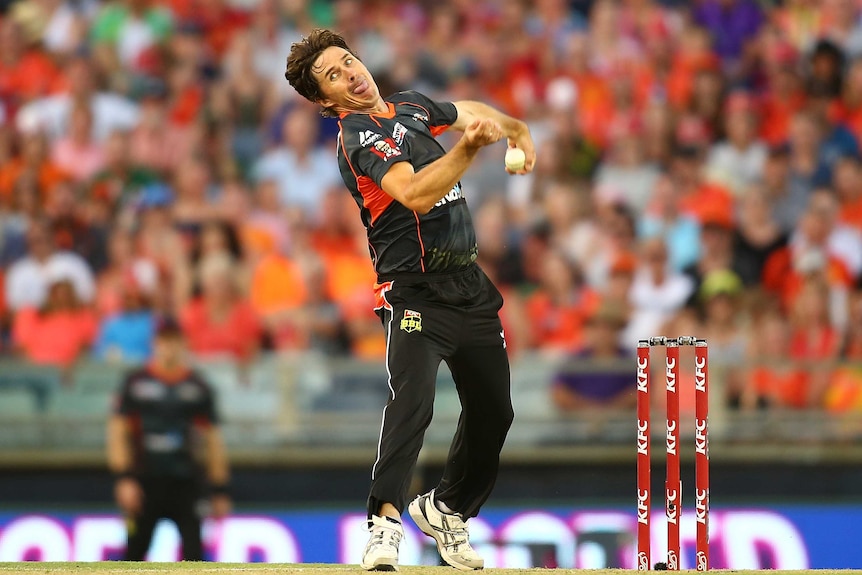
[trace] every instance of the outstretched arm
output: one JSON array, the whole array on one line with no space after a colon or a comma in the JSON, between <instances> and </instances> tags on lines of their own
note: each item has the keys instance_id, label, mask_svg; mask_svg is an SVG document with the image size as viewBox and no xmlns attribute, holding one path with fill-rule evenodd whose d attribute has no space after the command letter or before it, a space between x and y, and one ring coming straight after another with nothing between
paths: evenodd
<instances>
[{"instance_id":1,"label":"outstretched arm","mask_svg":"<svg viewBox=\"0 0 862 575\"><path fill-rule=\"evenodd\" d=\"M454 103L459 116L451 127L462 132L474 121L478 119L491 119L501 126L504 135L508 140L509 147L517 147L525 152L526 160L524 168L517 172L511 173L525 174L532 171L536 157L533 141L526 123L503 113L488 105L477 101L463 100Z\"/></svg>"}]
</instances>

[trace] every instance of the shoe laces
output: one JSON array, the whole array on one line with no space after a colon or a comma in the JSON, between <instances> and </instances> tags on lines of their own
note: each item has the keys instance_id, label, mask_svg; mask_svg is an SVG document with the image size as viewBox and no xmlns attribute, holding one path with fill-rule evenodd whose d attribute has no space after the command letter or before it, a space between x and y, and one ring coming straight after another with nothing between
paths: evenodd
<instances>
[{"instance_id":1,"label":"shoe laces","mask_svg":"<svg viewBox=\"0 0 862 575\"><path fill-rule=\"evenodd\" d=\"M451 547L456 553L460 545L472 550L469 540L469 533L467 524L458 514L449 514L441 512L441 516L444 518L441 526L438 530L447 535L446 547Z\"/></svg>"},{"instance_id":2,"label":"shoe laces","mask_svg":"<svg viewBox=\"0 0 862 575\"><path fill-rule=\"evenodd\" d=\"M369 521L367 525L366 529L372 533L368 546L392 546L397 548L402 538L402 532L394 527L376 525Z\"/></svg>"}]
</instances>

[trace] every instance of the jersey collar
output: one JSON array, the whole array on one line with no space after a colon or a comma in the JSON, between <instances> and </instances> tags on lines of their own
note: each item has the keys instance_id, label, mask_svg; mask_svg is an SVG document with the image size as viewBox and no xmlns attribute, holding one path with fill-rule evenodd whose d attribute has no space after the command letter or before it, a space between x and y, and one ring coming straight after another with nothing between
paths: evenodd
<instances>
[{"instance_id":1,"label":"jersey collar","mask_svg":"<svg viewBox=\"0 0 862 575\"><path fill-rule=\"evenodd\" d=\"M388 111L384 113L374 114L367 114L360 112L342 112L339 116L340 119L352 114L363 114L375 117L379 117L387 119L392 119L395 115L395 106L392 102L387 102Z\"/></svg>"}]
</instances>

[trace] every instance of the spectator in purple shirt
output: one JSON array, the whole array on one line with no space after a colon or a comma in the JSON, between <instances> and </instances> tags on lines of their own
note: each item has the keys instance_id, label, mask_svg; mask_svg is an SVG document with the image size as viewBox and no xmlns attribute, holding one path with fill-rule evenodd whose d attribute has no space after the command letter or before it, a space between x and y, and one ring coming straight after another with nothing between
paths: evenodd
<instances>
[{"instance_id":1,"label":"spectator in purple shirt","mask_svg":"<svg viewBox=\"0 0 862 575\"><path fill-rule=\"evenodd\" d=\"M722 59L731 71L737 63L744 59L747 45L755 36L759 30L764 18L761 8L755 0L699 0L693 8L694 21L701 26L709 30L713 38L713 49Z\"/></svg>"},{"instance_id":2,"label":"spectator in purple shirt","mask_svg":"<svg viewBox=\"0 0 862 575\"><path fill-rule=\"evenodd\" d=\"M636 382L634 364L631 358L620 345L620 335L627 322L625 312L618 307L602 304L589 319L587 337L588 345L565 362L556 376L552 389L552 399L559 410L565 412L598 408L622 408L633 407L636 401L635 386Z\"/></svg>"}]
</instances>

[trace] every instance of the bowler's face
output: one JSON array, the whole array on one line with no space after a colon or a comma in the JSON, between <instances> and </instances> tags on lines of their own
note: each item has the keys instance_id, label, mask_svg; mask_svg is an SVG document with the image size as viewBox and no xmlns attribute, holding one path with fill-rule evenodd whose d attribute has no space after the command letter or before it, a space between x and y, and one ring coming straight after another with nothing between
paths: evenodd
<instances>
[{"instance_id":1,"label":"bowler's face","mask_svg":"<svg viewBox=\"0 0 862 575\"><path fill-rule=\"evenodd\" d=\"M338 111L373 111L380 99L379 91L371 75L365 66L349 52L339 47L332 46L323 51L313 65L312 72L317 81L324 98L319 103L325 107L331 107Z\"/></svg>"}]
</instances>

